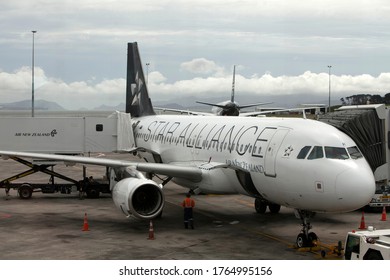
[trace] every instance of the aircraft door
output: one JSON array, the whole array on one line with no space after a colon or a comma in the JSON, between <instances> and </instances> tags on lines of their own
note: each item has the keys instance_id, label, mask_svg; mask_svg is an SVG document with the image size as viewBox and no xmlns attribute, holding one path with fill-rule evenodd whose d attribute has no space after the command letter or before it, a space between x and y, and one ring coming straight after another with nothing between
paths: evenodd
<instances>
[{"instance_id":1,"label":"aircraft door","mask_svg":"<svg viewBox=\"0 0 390 280\"><path fill-rule=\"evenodd\" d=\"M265 153L264 161L264 165L265 175L268 176L272 177L276 177L276 157L280 147L284 139L288 132L288 129L278 129L270 140Z\"/></svg>"}]
</instances>

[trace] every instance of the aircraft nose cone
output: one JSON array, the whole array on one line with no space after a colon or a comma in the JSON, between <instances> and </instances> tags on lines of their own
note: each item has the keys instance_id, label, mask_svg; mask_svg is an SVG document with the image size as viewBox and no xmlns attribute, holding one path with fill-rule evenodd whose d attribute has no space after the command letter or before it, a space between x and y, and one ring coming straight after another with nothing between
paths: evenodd
<instances>
[{"instance_id":1,"label":"aircraft nose cone","mask_svg":"<svg viewBox=\"0 0 390 280\"><path fill-rule=\"evenodd\" d=\"M352 168L342 172L337 176L336 183L336 188L340 204L344 209L346 211L352 211L362 207L368 204L373 196L375 192L375 179L371 170L368 166L366 167Z\"/></svg>"}]
</instances>

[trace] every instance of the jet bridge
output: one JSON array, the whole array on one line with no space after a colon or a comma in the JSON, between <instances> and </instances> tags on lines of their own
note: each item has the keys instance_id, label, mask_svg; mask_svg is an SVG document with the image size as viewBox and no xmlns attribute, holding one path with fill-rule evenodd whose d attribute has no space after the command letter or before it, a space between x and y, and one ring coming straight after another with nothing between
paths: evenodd
<instances>
[{"instance_id":1,"label":"jet bridge","mask_svg":"<svg viewBox=\"0 0 390 280\"><path fill-rule=\"evenodd\" d=\"M2 150L32 152L63 154L82 154L96 152L105 152L130 151L134 146L134 138L132 130L130 114L116 112L107 117L11 117L4 117L0 118L0 143Z\"/></svg>"},{"instance_id":2,"label":"jet bridge","mask_svg":"<svg viewBox=\"0 0 390 280\"><path fill-rule=\"evenodd\" d=\"M107 117L93 117L89 116L81 117L0 117L0 145L2 150L31 152L76 155L82 155L91 153L118 152L130 152L135 146L130 114L118 112L116 112ZM15 157L9 158L29 167L30 169L0 181L0 188L4 188L8 191L10 188L17 189L21 198L30 198L32 193L35 189L39 189L45 193L53 193L57 191L68 193L72 185L75 185L80 192L86 192L88 196L97 197L100 192L107 192L107 182L101 182L95 184L98 180L94 179L92 184L86 177L84 168L84 175L82 180L75 180L53 171L53 167L60 162L52 162L28 161ZM41 172L50 175L50 180L51 184L32 184L26 183L20 184L12 182L37 172ZM64 180L71 184L54 184L54 177Z\"/></svg>"},{"instance_id":3,"label":"jet bridge","mask_svg":"<svg viewBox=\"0 0 390 280\"><path fill-rule=\"evenodd\" d=\"M386 148L388 127L388 116L389 114L383 103L378 105L348 106L344 106L333 112L320 116L320 121L330 124L347 134L354 140L372 168L373 172L379 172L381 168L387 167L387 156L389 147ZM389 174L384 174L387 179Z\"/></svg>"},{"instance_id":4,"label":"jet bridge","mask_svg":"<svg viewBox=\"0 0 390 280\"><path fill-rule=\"evenodd\" d=\"M338 110L319 116L319 120L334 126L350 136L356 143L368 162L374 174L377 184L377 195L381 195L388 187L390 179L390 145L388 141L390 131L389 122L390 113L384 104L376 104L372 105L342 106Z\"/></svg>"}]
</instances>

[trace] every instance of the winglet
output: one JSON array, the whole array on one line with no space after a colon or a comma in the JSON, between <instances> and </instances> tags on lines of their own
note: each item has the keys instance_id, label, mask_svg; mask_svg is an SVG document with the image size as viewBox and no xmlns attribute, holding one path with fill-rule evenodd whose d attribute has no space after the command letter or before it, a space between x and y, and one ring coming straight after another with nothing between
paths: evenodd
<instances>
[{"instance_id":1,"label":"winglet","mask_svg":"<svg viewBox=\"0 0 390 280\"><path fill-rule=\"evenodd\" d=\"M132 117L138 117L150 115L155 115L151 101L149 97L141 60L138 49L137 42L132 43L128 43L127 75L126 92L126 113L130 113Z\"/></svg>"}]
</instances>

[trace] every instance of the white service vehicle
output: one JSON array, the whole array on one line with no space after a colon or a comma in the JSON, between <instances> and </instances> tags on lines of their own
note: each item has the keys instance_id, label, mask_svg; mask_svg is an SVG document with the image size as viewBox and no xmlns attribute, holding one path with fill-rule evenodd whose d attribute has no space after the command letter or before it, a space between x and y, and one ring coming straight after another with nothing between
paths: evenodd
<instances>
[{"instance_id":1,"label":"white service vehicle","mask_svg":"<svg viewBox=\"0 0 390 280\"><path fill-rule=\"evenodd\" d=\"M390 229L375 230L371 225L367 230L361 231L353 231L348 233L345 244L345 249L344 260L390 260Z\"/></svg>"}]
</instances>

